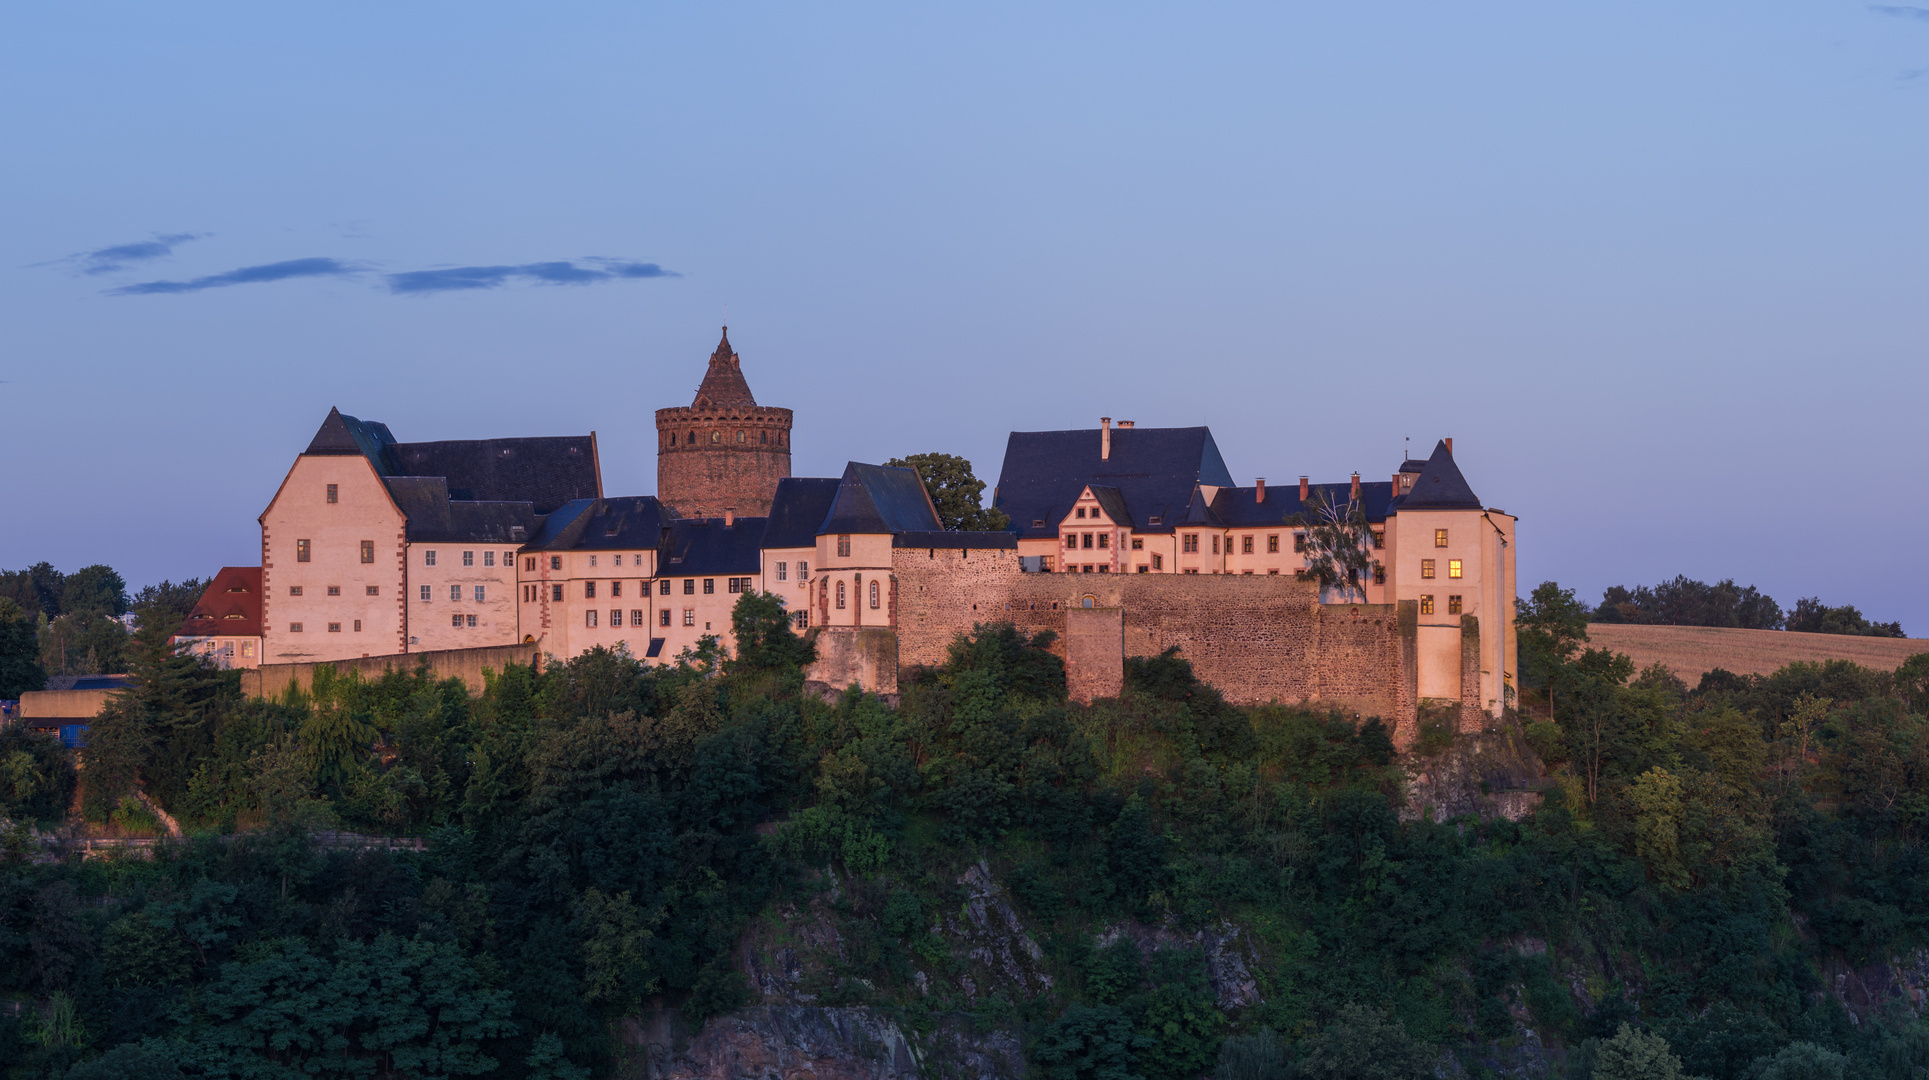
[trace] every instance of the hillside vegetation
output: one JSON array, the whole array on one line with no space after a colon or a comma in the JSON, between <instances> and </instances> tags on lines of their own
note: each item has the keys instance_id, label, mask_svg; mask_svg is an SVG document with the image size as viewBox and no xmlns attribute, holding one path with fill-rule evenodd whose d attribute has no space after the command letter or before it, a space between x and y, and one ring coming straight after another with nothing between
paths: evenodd
<instances>
[{"instance_id":1,"label":"hillside vegetation","mask_svg":"<svg viewBox=\"0 0 1929 1080\"><path fill-rule=\"evenodd\" d=\"M232 680L135 641L143 685L93 728L83 804L105 823L140 785L195 834L151 860L44 861L22 826L0 848L0 980L23 1008L0 1014L0 1061L16 1076L591 1076L625 1067L614 1021L666 1004L693 1026L757 1004L864 1009L928 1043L1003 1039L1035 1077L1163 1080L1434 1075L1856 1077L1913 1080L1929 1068L1929 1033L1911 1012L1925 976L1929 735L1922 672L1878 673L1839 661L1685 685L1588 645L1556 587L1524 610L1524 669L1556 719L1492 734L1531 745L1557 777L1537 811L1522 820L1433 820L1407 809L1408 771L1439 767L1465 748L1435 728L1425 761L1401 758L1381 721L1283 706L1231 708L1174 656L1131 661L1122 698L1074 706L1048 642L987 626L907 685L898 708L854 692L827 704L800 693L808 653L772 597L746 596L735 611L740 654L704 653L662 670L607 651L499 675L480 696L416 675L328 680L277 702L241 701ZM75 780L58 748L15 736L0 751L7 811L18 822L55 813ZM426 852L359 851L308 842L324 826L425 836Z\"/></svg>"}]
</instances>

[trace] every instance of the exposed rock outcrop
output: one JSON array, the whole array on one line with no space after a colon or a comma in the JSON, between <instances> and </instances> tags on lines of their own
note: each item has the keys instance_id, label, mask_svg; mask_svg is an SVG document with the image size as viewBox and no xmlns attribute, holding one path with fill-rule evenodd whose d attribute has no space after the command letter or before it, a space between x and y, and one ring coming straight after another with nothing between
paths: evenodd
<instances>
[{"instance_id":1,"label":"exposed rock outcrop","mask_svg":"<svg viewBox=\"0 0 1929 1080\"><path fill-rule=\"evenodd\" d=\"M762 1005L709 1019L697 1032L689 1033L674 1010L654 1010L622 1022L619 1035L628 1053L621 1075L636 1080L919 1080L928 1076L963 1080L1016 1080L1025 1074L1019 1034L1007 1028L978 1033L968 1017L946 1018L928 1035L916 1036L881 1009Z\"/></svg>"}]
</instances>

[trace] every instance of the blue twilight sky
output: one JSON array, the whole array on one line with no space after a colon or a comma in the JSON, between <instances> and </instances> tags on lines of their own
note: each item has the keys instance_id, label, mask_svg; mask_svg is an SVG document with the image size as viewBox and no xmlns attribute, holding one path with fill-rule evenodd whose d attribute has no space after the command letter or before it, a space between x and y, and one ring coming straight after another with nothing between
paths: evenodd
<instances>
[{"instance_id":1,"label":"blue twilight sky","mask_svg":"<svg viewBox=\"0 0 1929 1080\"><path fill-rule=\"evenodd\" d=\"M1929 637L1929 521L1920 466L1929 294L1929 7L1836 2L1009 4L12 4L0 10L0 568L111 562L136 586L258 560L257 516L329 407L387 423L404 441L598 431L607 491L654 491L652 409L688 402L726 314L758 400L794 408L799 475L930 449L964 454L995 480L1007 430L1091 427L1102 414L1150 425L1210 424L1238 480L1380 478L1448 434L1478 495L1520 517L1522 584L1556 577L1585 595L1680 574L1758 584L1785 604L1815 594Z\"/></svg>"}]
</instances>

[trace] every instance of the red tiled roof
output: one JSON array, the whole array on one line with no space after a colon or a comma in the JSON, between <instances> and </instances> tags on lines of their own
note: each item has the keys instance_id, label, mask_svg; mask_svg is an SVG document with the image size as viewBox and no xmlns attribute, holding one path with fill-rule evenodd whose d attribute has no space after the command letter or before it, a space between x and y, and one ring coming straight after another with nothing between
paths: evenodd
<instances>
[{"instance_id":1,"label":"red tiled roof","mask_svg":"<svg viewBox=\"0 0 1929 1080\"><path fill-rule=\"evenodd\" d=\"M224 567L215 576L178 631L176 637L257 636L262 635L262 569L257 567Z\"/></svg>"}]
</instances>

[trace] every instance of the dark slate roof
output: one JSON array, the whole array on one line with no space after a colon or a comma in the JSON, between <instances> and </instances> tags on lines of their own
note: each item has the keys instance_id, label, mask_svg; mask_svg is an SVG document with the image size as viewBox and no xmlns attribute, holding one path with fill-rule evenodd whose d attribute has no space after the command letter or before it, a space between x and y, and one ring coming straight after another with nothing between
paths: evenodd
<instances>
[{"instance_id":1,"label":"dark slate roof","mask_svg":"<svg viewBox=\"0 0 1929 1080\"><path fill-rule=\"evenodd\" d=\"M1008 531L939 531L935 532L922 531L893 534L893 548L958 549L1016 549L1017 535Z\"/></svg>"},{"instance_id":2,"label":"dark slate roof","mask_svg":"<svg viewBox=\"0 0 1929 1080\"><path fill-rule=\"evenodd\" d=\"M406 534L410 542L485 542L522 544L537 532L542 521L528 502L452 501L443 477L386 477L385 484L407 517Z\"/></svg>"},{"instance_id":3,"label":"dark slate roof","mask_svg":"<svg viewBox=\"0 0 1929 1080\"><path fill-rule=\"evenodd\" d=\"M1403 474L1408 473L1416 474L1424 471L1427 462L1423 460L1409 459L1405 459L1398 471Z\"/></svg>"},{"instance_id":4,"label":"dark slate roof","mask_svg":"<svg viewBox=\"0 0 1929 1080\"><path fill-rule=\"evenodd\" d=\"M754 407L756 402L740 369L740 358L729 344L725 325L719 346L710 358L709 367L693 402L693 407Z\"/></svg>"},{"instance_id":5,"label":"dark slate roof","mask_svg":"<svg viewBox=\"0 0 1929 1080\"><path fill-rule=\"evenodd\" d=\"M1249 527L1285 524L1304 511L1310 516L1314 514L1299 503L1297 486L1268 486L1264 503L1256 501L1257 488L1221 488L1213 500L1211 509L1215 518L1227 527ZM1360 486L1365 515L1370 524L1386 520L1393 497L1391 481L1363 481ZM1349 482L1309 485L1309 499L1317 504L1330 501L1343 508L1352 496Z\"/></svg>"},{"instance_id":6,"label":"dark slate roof","mask_svg":"<svg viewBox=\"0 0 1929 1080\"><path fill-rule=\"evenodd\" d=\"M918 474L911 468L879 466L850 462L840 480L836 498L816 534L863 534L943 531L941 522Z\"/></svg>"},{"instance_id":7,"label":"dark slate roof","mask_svg":"<svg viewBox=\"0 0 1929 1080\"><path fill-rule=\"evenodd\" d=\"M599 499L577 499L569 502L543 517L540 526L525 546L525 550L568 550L574 548L589 525Z\"/></svg>"},{"instance_id":8,"label":"dark slate roof","mask_svg":"<svg viewBox=\"0 0 1929 1080\"><path fill-rule=\"evenodd\" d=\"M1233 482L1208 428L1133 428L1112 431L1110 460L1101 459L1101 431L1011 432L993 503L1011 517L1013 531L1022 537L1051 537L1085 487L1092 485L1115 487L1132 515L1132 528L1146 532L1168 532L1175 519L1184 514L1197 484L1231 486ZM1160 524L1150 524L1151 517L1160 517Z\"/></svg>"},{"instance_id":9,"label":"dark slate roof","mask_svg":"<svg viewBox=\"0 0 1929 1080\"><path fill-rule=\"evenodd\" d=\"M461 440L416 443L398 443L384 423L359 420L332 407L305 454L362 454L382 477L444 478L449 498L460 501L529 502L535 514L546 514L570 499L599 497L601 490L595 435Z\"/></svg>"},{"instance_id":10,"label":"dark slate roof","mask_svg":"<svg viewBox=\"0 0 1929 1080\"><path fill-rule=\"evenodd\" d=\"M762 517L738 517L732 527L725 527L722 518L682 518L669 521L668 535L659 551L658 576L755 575L761 572L760 544L767 522Z\"/></svg>"},{"instance_id":11,"label":"dark slate roof","mask_svg":"<svg viewBox=\"0 0 1929 1080\"><path fill-rule=\"evenodd\" d=\"M256 567L223 567L213 578L176 633L179 637L204 637L220 635L243 636L261 636L262 568Z\"/></svg>"},{"instance_id":12,"label":"dark slate roof","mask_svg":"<svg viewBox=\"0 0 1929 1080\"><path fill-rule=\"evenodd\" d=\"M1091 490L1101 509L1114 523L1130 523L1132 519L1122 494L1116 487L1093 485Z\"/></svg>"},{"instance_id":13,"label":"dark slate roof","mask_svg":"<svg viewBox=\"0 0 1929 1080\"><path fill-rule=\"evenodd\" d=\"M778 481L761 546L766 549L777 548L802 548L815 546L818 526L825 521L836 498L841 482L838 478L787 477Z\"/></svg>"},{"instance_id":14,"label":"dark slate roof","mask_svg":"<svg viewBox=\"0 0 1929 1080\"><path fill-rule=\"evenodd\" d=\"M1396 504L1395 511L1482 509L1482 505L1457 467L1445 442L1440 441L1412 489Z\"/></svg>"},{"instance_id":15,"label":"dark slate roof","mask_svg":"<svg viewBox=\"0 0 1929 1080\"><path fill-rule=\"evenodd\" d=\"M384 424L341 414L337 408L332 408L304 453L324 455L336 454L343 455L361 454L371 459L379 473L387 474L386 450L395 444L395 439Z\"/></svg>"},{"instance_id":16,"label":"dark slate roof","mask_svg":"<svg viewBox=\"0 0 1929 1080\"><path fill-rule=\"evenodd\" d=\"M574 546L579 549L627 550L658 547L662 540L664 527L671 518L654 496L632 496L597 500Z\"/></svg>"},{"instance_id":17,"label":"dark slate roof","mask_svg":"<svg viewBox=\"0 0 1929 1080\"><path fill-rule=\"evenodd\" d=\"M392 444L388 449L390 475L446 478L451 499L462 501L529 502L536 514L547 514L571 499L599 497L601 493L594 434L579 436L513 438Z\"/></svg>"}]
</instances>

